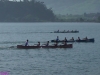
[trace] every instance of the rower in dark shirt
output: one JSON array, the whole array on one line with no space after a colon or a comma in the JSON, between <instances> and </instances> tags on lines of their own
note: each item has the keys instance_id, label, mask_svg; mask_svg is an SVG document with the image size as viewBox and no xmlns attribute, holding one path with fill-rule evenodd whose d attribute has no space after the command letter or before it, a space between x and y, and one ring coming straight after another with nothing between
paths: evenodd
<instances>
[{"instance_id":1,"label":"rower in dark shirt","mask_svg":"<svg viewBox=\"0 0 100 75\"><path fill-rule=\"evenodd\" d=\"M73 37L69 40L74 41L74 38Z\"/></svg>"},{"instance_id":2,"label":"rower in dark shirt","mask_svg":"<svg viewBox=\"0 0 100 75\"><path fill-rule=\"evenodd\" d=\"M66 43L67 41L66 36L64 40Z\"/></svg>"},{"instance_id":3,"label":"rower in dark shirt","mask_svg":"<svg viewBox=\"0 0 100 75\"><path fill-rule=\"evenodd\" d=\"M49 46L49 42L48 40L46 46Z\"/></svg>"},{"instance_id":4,"label":"rower in dark shirt","mask_svg":"<svg viewBox=\"0 0 100 75\"><path fill-rule=\"evenodd\" d=\"M37 46L40 46L40 42L38 42Z\"/></svg>"},{"instance_id":5,"label":"rower in dark shirt","mask_svg":"<svg viewBox=\"0 0 100 75\"><path fill-rule=\"evenodd\" d=\"M88 40L87 35L84 39L83 37L83 40Z\"/></svg>"},{"instance_id":6,"label":"rower in dark shirt","mask_svg":"<svg viewBox=\"0 0 100 75\"><path fill-rule=\"evenodd\" d=\"M35 44L33 45L40 46L40 42L37 43L39 44Z\"/></svg>"},{"instance_id":7,"label":"rower in dark shirt","mask_svg":"<svg viewBox=\"0 0 100 75\"><path fill-rule=\"evenodd\" d=\"M80 37L78 37L78 40L80 40Z\"/></svg>"},{"instance_id":8,"label":"rower in dark shirt","mask_svg":"<svg viewBox=\"0 0 100 75\"><path fill-rule=\"evenodd\" d=\"M64 47L65 46L67 45L67 41L66 36L63 43Z\"/></svg>"},{"instance_id":9,"label":"rower in dark shirt","mask_svg":"<svg viewBox=\"0 0 100 75\"><path fill-rule=\"evenodd\" d=\"M59 37L57 36L56 42L60 41L59 40Z\"/></svg>"},{"instance_id":10,"label":"rower in dark shirt","mask_svg":"<svg viewBox=\"0 0 100 75\"><path fill-rule=\"evenodd\" d=\"M58 42L56 41L54 45L53 43L54 46L58 46Z\"/></svg>"},{"instance_id":11,"label":"rower in dark shirt","mask_svg":"<svg viewBox=\"0 0 100 75\"><path fill-rule=\"evenodd\" d=\"M25 46L28 46L28 39L25 44Z\"/></svg>"}]
</instances>

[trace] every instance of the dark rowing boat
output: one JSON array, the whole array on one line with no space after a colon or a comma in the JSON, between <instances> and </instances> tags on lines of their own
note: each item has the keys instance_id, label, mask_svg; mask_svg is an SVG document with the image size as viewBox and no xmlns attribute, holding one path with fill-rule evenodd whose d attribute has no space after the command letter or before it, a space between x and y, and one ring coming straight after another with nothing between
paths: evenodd
<instances>
[{"instance_id":1,"label":"dark rowing boat","mask_svg":"<svg viewBox=\"0 0 100 75\"><path fill-rule=\"evenodd\" d=\"M94 38L90 38L92 39L86 39L80 40L76 40L76 42L94 42L95 41Z\"/></svg>"},{"instance_id":2,"label":"dark rowing boat","mask_svg":"<svg viewBox=\"0 0 100 75\"><path fill-rule=\"evenodd\" d=\"M17 48L22 49L30 49L43 48L72 48L74 46L71 44L66 44L68 45L64 45L52 46L53 45L49 46L29 46L17 45Z\"/></svg>"},{"instance_id":3,"label":"dark rowing boat","mask_svg":"<svg viewBox=\"0 0 100 75\"><path fill-rule=\"evenodd\" d=\"M90 38L92 39L88 39L76 40L68 40L65 42L94 42L95 41L94 38ZM52 40L50 41L53 42L64 42L64 40L58 40L60 41Z\"/></svg>"},{"instance_id":4,"label":"dark rowing boat","mask_svg":"<svg viewBox=\"0 0 100 75\"><path fill-rule=\"evenodd\" d=\"M54 33L79 33L79 31L75 31L77 30L73 31L54 31Z\"/></svg>"}]
</instances>

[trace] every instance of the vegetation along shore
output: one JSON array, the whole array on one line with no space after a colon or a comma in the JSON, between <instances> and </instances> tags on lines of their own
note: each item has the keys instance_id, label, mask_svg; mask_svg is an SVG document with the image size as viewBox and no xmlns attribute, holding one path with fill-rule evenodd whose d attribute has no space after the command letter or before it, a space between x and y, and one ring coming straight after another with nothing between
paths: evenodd
<instances>
[{"instance_id":1,"label":"vegetation along shore","mask_svg":"<svg viewBox=\"0 0 100 75\"><path fill-rule=\"evenodd\" d=\"M85 13L81 15L69 14L66 13L65 15L59 14L57 14L53 12L52 8L47 8L45 4L44 3L44 2L32 0L14 1L4 0L0 0L0 22L100 22L100 13Z\"/></svg>"}]
</instances>

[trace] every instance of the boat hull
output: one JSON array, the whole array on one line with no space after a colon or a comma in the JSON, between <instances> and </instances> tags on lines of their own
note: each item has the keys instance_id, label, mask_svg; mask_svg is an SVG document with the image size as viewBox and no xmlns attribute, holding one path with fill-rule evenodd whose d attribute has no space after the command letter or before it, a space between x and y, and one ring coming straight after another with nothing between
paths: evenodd
<instances>
[{"instance_id":1,"label":"boat hull","mask_svg":"<svg viewBox=\"0 0 100 75\"><path fill-rule=\"evenodd\" d=\"M94 38L90 39L84 40L76 40L76 42L94 42Z\"/></svg>"},{"instance_id":2,"label":"boat hull","mask_svg":"<svg viewBox=\"0 0 100 75\"><path fill-rule=\"evenodd\" d=\"M29 46L17 45L17 48L24 49L32 49L35 48L33 49L38 48L42 48L39 46Z\"/></svg>"},{"instance_id":3,"label":"boat hull","mask_svg":"<svg viewBox=\"0 0 100 75\"><path fill-rule=\"evenodd\" d=\"M22 49L30 49L43 48L72 48L74 46L71 44L67 44L69 45L65 45L53 46L29 46L17 45L17 48Z\"/></svg>"}]
</instances>

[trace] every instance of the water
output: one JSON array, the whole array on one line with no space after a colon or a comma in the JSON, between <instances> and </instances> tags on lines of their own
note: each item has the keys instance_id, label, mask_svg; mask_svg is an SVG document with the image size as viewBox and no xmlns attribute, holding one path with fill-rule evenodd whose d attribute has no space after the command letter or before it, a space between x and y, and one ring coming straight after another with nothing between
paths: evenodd
<instances>
[{"instance_id":1,"label":"water","mask_svg":"<svg viewBox=\"0 0 100 75\"><path fill-rule=\"evenodd\" d=\"M0 23L0 72L8 72L9 74L10 75L100 75L100 34L100 23ZM71 49L58 49L60 48L54 49L42 49L44 48L38 49L28 49L30 50L24 49L17 49L16 46L20 44L24 44L27 39L29 40L29 45L31 45L35 44L39 41L43 43L44 43L47 41L49 41L56 38L58 35L60 39L64 39L66 36L68 40L69 39L73 36L76 40L78 36L81 38L83 38L87 36L89 38L95 38L95 42L93 43L73 43L73 48ZM66 34L58 33L48 33L59 29L60 30L79 30L79 33L64 33ZM37 32L41 32L42 33L37 33ZM50 44L52 44L51 42Z\"/></svg>"}]
</instances>

